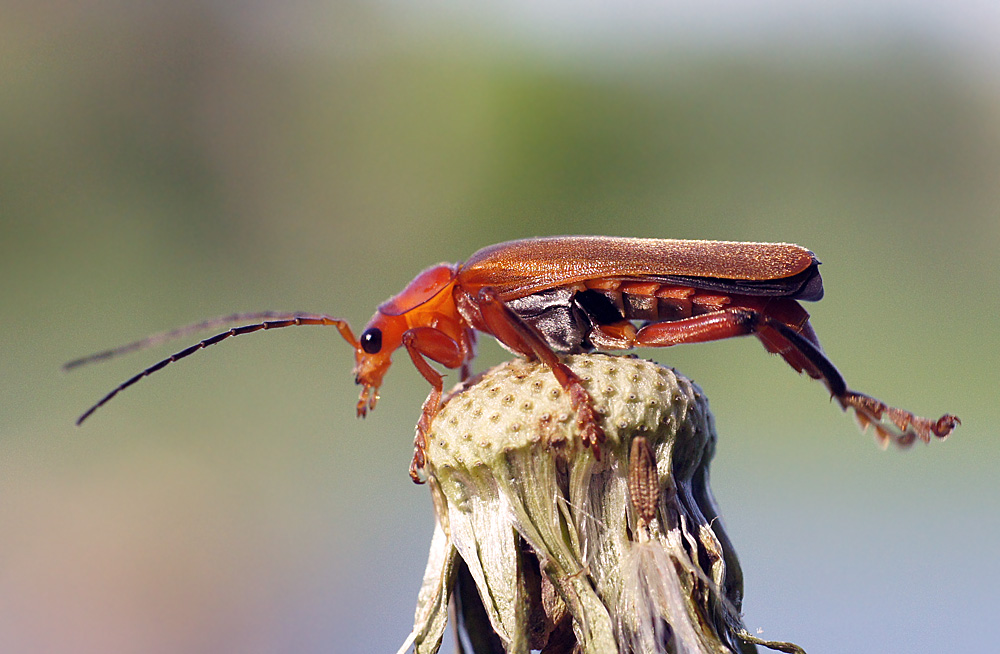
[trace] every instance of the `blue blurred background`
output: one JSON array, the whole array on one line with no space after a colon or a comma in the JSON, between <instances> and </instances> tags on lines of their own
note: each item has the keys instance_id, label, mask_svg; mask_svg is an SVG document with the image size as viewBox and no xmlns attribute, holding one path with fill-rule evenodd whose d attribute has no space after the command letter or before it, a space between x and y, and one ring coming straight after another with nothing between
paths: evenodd
<instances>
[{"instance_id":1,"label":"blue blurred background","mask_svg":"<svg viewBox=\"0 0 1000 654\"><path fill-rule=\"evenodd\" d=\"M821 384L800 378L751 339L642 352L695 378L712 400L721 438L712 481L746 574L746 623L767 638L797 641L811 653L988 651L995 648L995 587L1000 584L997 405L1000 214L1000 9L993 1L741 2L453 1L138 2L5 0L0 7L0 398L0 651L61 653L394 652L408 632L433 524L428 492L407 478L414 422L428 386L403 356L389 375L376 413L356 421L351 352L334 330L292 329L230 341L141 382L76 429L75 416L113 386L186 342L65 375L58 368L69 359L204 317L261 309L325 311L362 326L376 306L430 263L461 260L480 247L513 238L562 233L797 242L822 259L827 298L809 308L825 348L853 387L928 416L953 411L966 423L947 442L883 452L828 400ZM506 359L495 343L483 342L480 367Z\"/></svg>"}]
</instances>

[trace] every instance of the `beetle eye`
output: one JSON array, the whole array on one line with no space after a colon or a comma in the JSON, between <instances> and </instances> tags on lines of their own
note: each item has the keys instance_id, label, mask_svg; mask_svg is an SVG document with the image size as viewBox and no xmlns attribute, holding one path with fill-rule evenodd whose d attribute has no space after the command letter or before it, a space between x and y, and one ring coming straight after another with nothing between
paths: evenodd
<instances>
[{"instance_id":1,"label":"beetle eye","mask_svg":"<svg viewBox=\"0 0 1000 654\"><path fill-rule=\"evenodd\" d=\"M382 345L382 332L377 328L369 328L364 331L361 336L360 341L361 346L364 351L369 354L374 354L380 352Z\"/></svg>"}]
</instances>

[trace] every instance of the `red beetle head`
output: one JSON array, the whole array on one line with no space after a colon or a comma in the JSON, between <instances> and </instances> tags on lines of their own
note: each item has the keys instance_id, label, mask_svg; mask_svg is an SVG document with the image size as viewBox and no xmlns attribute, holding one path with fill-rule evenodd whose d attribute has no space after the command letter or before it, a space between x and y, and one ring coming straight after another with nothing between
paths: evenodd
<instances>
[{"instance_id":1,"label":"red beetle head","mask_svg":"<svg viewBox=\"0 0 1000 654\"><path fill-rule=\"evenodd\" d=\"M356 344L356 364L354 370L356 383L363 386L357 409L359 416L365 416L368 410L374 409L378 399L378 389L391 364L392 353L403 345L404 333L415 327L433 327L439 316L438 312L428 307L439 304L431 301L441 297L442 291L451 286L457 273L457 266L450 264L438 264L422 272L401 292L380 305L362 333ZM444 300L451 300L449 295Z\"/></svg>"},{"instance_id":2,"label":"red beetle head","mask_svg":"<svg viewBox=\"0 0 1000 654\"><path fill-rule=\"evenodd\" d=\"M402 345L402 334L407 328L405 319L399 316L386 316L377 311L359 337L355 353L356 364L354 368L355 382L363 387L357 407L358 415L364 417L369 409L374 409L378 398L378 389L391 364L392 353Z\"/></svg>"}]
</instances>

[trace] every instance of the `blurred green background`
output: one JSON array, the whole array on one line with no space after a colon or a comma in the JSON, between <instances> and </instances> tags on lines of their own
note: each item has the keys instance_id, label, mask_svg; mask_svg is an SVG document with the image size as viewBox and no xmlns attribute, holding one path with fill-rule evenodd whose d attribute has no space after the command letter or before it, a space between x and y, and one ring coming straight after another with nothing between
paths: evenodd
<instances>
[{"instance_id":1,"label":"blurred green background","mask_svg":"<svg viewBox=\"0 0 1000 654\"><path fill-rule=\"evenodd\" d=\"M141 382L76 429L75 416L115 385L186 342L64 375L58 366L69 359L204 317L262 309L324 311L362 326L376 306L432 262L461 260L482 246L513 238L562 233L797 242L822 259L827 299L808 307L825 348L853 387L922 414L958 413L965 423L947 442L883 452L828 400L820 384L800 378L750 339L640 353L685 371L711 397L721 438L712 480L746 575L745 621L767 638L797 641L811 653L988 651L994 647L994 589L1000 582L996 379L1000 283L1000 12L988 3L773 3L605 6L601 3L313 2L5 2L0 7L0 394L0 652L392 652L408 633L432 528L429 494L407 478L414 422L428 386L403 356L387 378L377 412L356 421L351 352L334 330L293 329L227 342ZM483 340L480 367L507 358L494 343Z\"/></svg>"}]
</instances>

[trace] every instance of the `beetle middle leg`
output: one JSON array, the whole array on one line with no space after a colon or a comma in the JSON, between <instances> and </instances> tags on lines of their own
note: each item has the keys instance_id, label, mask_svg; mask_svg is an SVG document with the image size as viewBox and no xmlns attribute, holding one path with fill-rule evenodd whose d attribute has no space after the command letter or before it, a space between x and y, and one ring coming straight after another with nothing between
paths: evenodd
<instances>
[{"instance_id":1,"label":"beetle middle leg","mask_svg":"<svg viewBox=\"0 0 1000 654\"><path fill-rule=\"evenodd\" d=\"M513 350L530 359L537 359L549 367L562 388L569 394L571 405L576 412L583 444L592 448L596 458L601 459L600 447L606 437L598 422L598 415L593 405L593 400L583 385L581 378L560 360L558 356L538 333L521 319L500 300L495 290L487 287L478 292L478 308L486 325L495 337Z\"/></svg>"}]
</instances>

